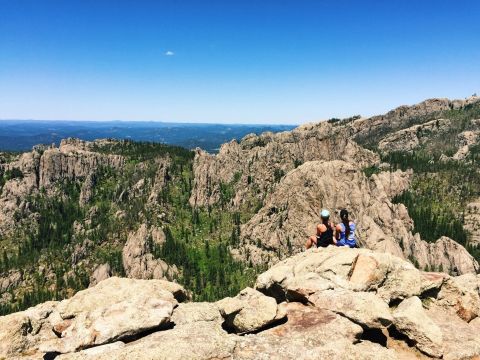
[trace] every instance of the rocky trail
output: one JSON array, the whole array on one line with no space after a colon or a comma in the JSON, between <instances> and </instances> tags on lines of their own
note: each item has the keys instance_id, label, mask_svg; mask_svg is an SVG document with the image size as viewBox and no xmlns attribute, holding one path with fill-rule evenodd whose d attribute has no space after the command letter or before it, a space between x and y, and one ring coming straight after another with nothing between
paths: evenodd
<instances>
[{"instance_id":1,"label":"rocky trail","mask_svg":"<svg viewBox=\"0 0 480 360\"><path fill-rule=\"evenodd\" d=\"M0 358L17 359L308 359L328 358L349 359L474 359L480 357L480 317L479 276L471 274L455 277L442 273L421 272L408 262L389 254L368 250L329 247L307 251L281 261L258 277L254 288L246 288L237 295L212 303L189 302L189 294L180 285L162 280L140 280L112 277L61 302L47 302L22 312L0 317Z\"/></svg>"}]
</instances>

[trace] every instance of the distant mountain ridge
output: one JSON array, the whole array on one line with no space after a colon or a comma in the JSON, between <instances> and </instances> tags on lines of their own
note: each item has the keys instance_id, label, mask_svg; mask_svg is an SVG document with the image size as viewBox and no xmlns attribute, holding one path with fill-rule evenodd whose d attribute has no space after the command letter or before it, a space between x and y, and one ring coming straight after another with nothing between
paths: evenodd
<instances>
[{"instance_id":1,"label":"distant mountain ridge","mask_svg":"<svg viewBox=\"0 0 480 360\"><path fill-rule=\"evenodd\" d=\"M275 132L289 130L296 126L290 125L222 124L180 123L145 121L65 121L57 120L53 121L45 120L0 120L0 151L27 151L37 144L50 144L54 143L58 146L62 139L73 137L88 141L103 138L110 138L119 140L126 139L141 141L148 141L181 146L191 149L198 147L210 152L216 152L222 143L229 141L235 138L239 139L250 133L261 133L267 131Z\"/></svg>"}]
</instances>

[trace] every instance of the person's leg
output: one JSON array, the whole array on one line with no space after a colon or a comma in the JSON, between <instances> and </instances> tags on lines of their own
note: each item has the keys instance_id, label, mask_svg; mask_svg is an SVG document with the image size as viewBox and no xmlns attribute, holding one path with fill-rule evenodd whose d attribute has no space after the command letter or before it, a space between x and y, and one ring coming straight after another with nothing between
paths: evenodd
<instances>
[{"instance_id":1,"label":"person's leg","mask_svg":"<svg viewBox=\"0 0 480 360\"><path fill-rule=\"evenodd\" d=\"M314 235L310 236L305 245L306 249L308 249L312 247L314 245L316 245L316 237L317 236Z\"/></svg>"},{"instance_id":2,"label":"person's leg","mask_svg":"<svg viewBox=\"0 0 480 360\"><path fill-rule=\"evenodd\" d=\"M338 240L336 244L338 246L348 246L346 242L344 241L346 240Z\"/></svg>"}]
</instances>

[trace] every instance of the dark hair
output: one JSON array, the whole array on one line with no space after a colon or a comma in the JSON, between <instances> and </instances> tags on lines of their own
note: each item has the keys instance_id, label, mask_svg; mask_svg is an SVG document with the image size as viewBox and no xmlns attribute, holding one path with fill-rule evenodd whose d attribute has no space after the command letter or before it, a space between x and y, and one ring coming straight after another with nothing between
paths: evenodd
<instances>
[{"instance_id":1,"label":"dark hair","mask_svg":"<svg viewBox=\"0 0 480 360\"><path fill-rule=\"evenodd\" d=\"M349 215L347 210L346 209L342 209L340 212L340 217L345 227L345 236L347 239L350 233Z\"/></svg>"}]
</instances>

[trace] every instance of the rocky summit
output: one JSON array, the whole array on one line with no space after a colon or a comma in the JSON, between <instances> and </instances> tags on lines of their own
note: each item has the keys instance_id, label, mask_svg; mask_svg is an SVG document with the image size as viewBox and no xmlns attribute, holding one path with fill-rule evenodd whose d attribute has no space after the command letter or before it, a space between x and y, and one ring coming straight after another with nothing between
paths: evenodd
<instances>
[{"instance_id":1,"label":"rocky summit","mask_svg":"<svg viewBox=\"0 0 480 360\"><path fill-rule=\"evenodd\" d=\"M214 302L191 302L187 291L178 284L162 280L143 280L113 277L99 282L96 286L80 291L69 299L43 303L24 311L0 317L0 357L8 359L268 359L316 359L320 358L355 359L474 359L480 357L480 317L480 276L469 274L454 278L447 274L420 271L410 263L390 254L361 249L328 247L306 251L281 261L259 276L253 288L247 287L237 295Z\"/></svg>"}]
</instances>

